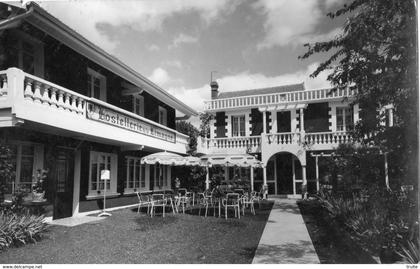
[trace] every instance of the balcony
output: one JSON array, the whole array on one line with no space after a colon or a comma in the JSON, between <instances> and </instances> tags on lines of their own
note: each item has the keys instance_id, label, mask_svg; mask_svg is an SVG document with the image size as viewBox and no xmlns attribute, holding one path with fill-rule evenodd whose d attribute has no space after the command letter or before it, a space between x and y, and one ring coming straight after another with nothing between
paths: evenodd
<instances>
[{"instance_id":1,"label":"balcony","mask_svg":"<svg viewBox=\"0 0 420 269\"><path fill-rule=\"evenodd\" d=\"M188 136L130 112L96 99L85 96L14 68L4 71L0 71L0 127L8 127L22 125L32 129L54 134L74 137L80 139L110 144L133 149L141 147L145 147L181 153L185 153L188 142Z\"/></svg>"},{"instance_id":2,"label":"balcony","mask_svg":"<svg viewBox=\"0 0 420 269\"><path fill-rule=\"evenodd\" d=\"M262 134L259 136L237 137L227 138L215 138L211 139L203 138L198 143L198 151L204 153L219 153L228 151L234 153L261 153L264 148L269 148L281 151L294 151L298 148L304 148L307 150L331 150L340 144L347 143L352 141L351 133L347 132L324 132L310 133L291 132L287 133Z\"/></svg>"},{"instance_id":3,"label":"balcony","mask_svg":"<svg viewBox=\"0 0 420 269\"><path fill-rule=\"evenodd\" d=\"M215 99L210 101L206 101L204 107L204 111L224 111L233 109L254 107L266 105L271 106L281 106L285 108L293 106L298 103L303 103L325 101L337 99L341 99L347 97L353 97L356 92L352 90L348 89L342 89L332 92L331 89L319 89L280 93L260 95L244 96L220 99Z\"/></svg>"}]
</instances>

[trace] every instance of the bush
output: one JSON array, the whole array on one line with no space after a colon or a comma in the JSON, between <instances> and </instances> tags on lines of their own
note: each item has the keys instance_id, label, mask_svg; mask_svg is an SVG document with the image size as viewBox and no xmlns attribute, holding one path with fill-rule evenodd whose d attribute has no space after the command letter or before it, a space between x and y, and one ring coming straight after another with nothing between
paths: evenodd
<instances>
[{"instance_id":1,"label":"bush","mask_svg":"<svg viewBox=\"0 0 420 269\"><path fill-rule=\"evenodd\" d=\"M7 214L9 215L2 214L0 221L0 249L4 249L13 246L19 246L24 245L28 243L34 243L38 241L47 228L47 224L43 221L44 217L42 216L35 216L27 214Z\"/></svg>"},{"instance_id":2,"label":"bush","mask_svg":"<svg viewBox=\"0 0 420 269\"><path fill-rule=\"evenodd\" d=\"M363 195L339 195L335 194L331 195L326 195L321 192L318 197L322 205L333 219L337 220L341 224L349 231L358 242L373 254L381 257L381 261L388 263L397 261L400 258L398 253L405 253L402 247L407 241L419 237L411 232L415 230L415 214L413 214L414 202L410 197L401 192L391 192L377 186L373 186L362 191Z\"/></svg>"}]
</instances>

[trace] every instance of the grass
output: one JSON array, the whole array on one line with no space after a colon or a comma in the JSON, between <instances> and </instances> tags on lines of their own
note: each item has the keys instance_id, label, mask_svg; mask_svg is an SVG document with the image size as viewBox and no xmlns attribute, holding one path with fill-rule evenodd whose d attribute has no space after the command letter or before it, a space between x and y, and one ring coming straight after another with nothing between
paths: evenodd
<instances>
[{"instance_id":1,"label":"grass","mask_svg":"<svg viewBox=\"0 0 420 269\"><path fill-rule=\"evenodd\" d=\"M256 209L257 216L251 215L248 210L240 220L233 218L228 219L198 216L196 211L191 214L169 214L163 218L159 216L151 218L143 214L137 214L135 210L127 209L113 212L111 217L95 223L89 223L74 227L51 226L44 239L37 243L18 248L12 248L0 253L0 263L24 263L35 264L58 263L153 263L235 263L244 264L251 263L273 203L263 203L261 209Z\"/></svg>"}]
</instances>

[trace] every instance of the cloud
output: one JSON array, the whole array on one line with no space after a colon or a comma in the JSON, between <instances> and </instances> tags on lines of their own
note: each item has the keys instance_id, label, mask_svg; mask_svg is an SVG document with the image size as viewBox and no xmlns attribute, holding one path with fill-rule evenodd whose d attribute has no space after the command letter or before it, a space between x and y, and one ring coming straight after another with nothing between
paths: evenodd
<instances>
[{"instance_id":1,"label":"cloud","mask_svg":"<svg viewBox=\"0 0 420 269\"><path fill-rule=\"evenodd\" d=\"M232 10L233 5L232 1L226 0L199 1L195 0L137 1L106 1L93 0L89 1L40 1L39 4L49 12L63 22L93 42L106 50L111 51L115 49L118 44L117 40L112 39L97 27L102 24L109 24L113 26L129 26L139 31L153 31L160 30L164 21L171 16L178 13L193 12L198 12L200 18L208 24L215 22L220 14Z\"/></svg>"},{"instance_id":2,"label":"cloud","mask_svg":"<svg viewBox=\"0 0 420 269\"><path fill-rule=\"evenodd\" d=\"M150 51L159 51L160 49L160 47L158 45L154 44L151 45L146 48Z\"/></svg>"},{"instance_id":3,"label":"cloud","mask_svg":"<svg viewBox=\"0 0 420 269\"><path fill-rule=\"evenodd\" d=\"M159 67L154 69L152 73L148 78L150 80L154 83L163 88L165 88L170 85L174 86L175 85L182 85L184 80L180 79L172 78L166 70L161 67Z\"/></svg>"},{"instance_id":4,"label":"cloud","mask_svg":"<svg viewBox=\"0 0 420 269\"><path fill-rule=\"evenodd\" d=\"M186 43L197 43L198 41L198 37L195 37L181 33L173 40L172 44L168 47L169 49L177 47L181 44Z\"/></svg>"},{"instance_id":5,"label":"cloud","mask_svg":"<svg viewBox=\"0 0 420 269\"><path fill-rule=\"evenodd\" d=\"M183 64L178 60L172 60L170 61L166 61L163 63L165 66L178 68L182 68L183 66Z\"/></svg>"},{"instance_id":6,"label":"cloud","mask_svg":"<svg viewBox=\"0 0 420 269\"><path fill-rule=\"evenodd\" d=\"M330 85L326 78L328 74L324 72L314 79L310 78L310 74L315 70L319 63L312 63L305 69L292 73L275 76L269 76L259 73L255 73L243 72L238 74L227 76L217 79L219 86L219 92L230 91L235 91L271 87L304 82L306 89L326 88L331 86ZM195 88L177 87L168 87L169 92L183 102L196 110L200 112L203 111L204 103L205 100L210 100L210 86L206 84L200 87Z\"/></svg>"},{"instance_id":7,"label":"cloud","mask_svg":"<svg viewBox=\"0 0 420 269\"><path fill-rule=\"evenodd\" d=\"M254 8L264 13L266 17L264 25L265 35L264 39L257 45L257 49L263 49L270 48L274 46L299 45L309 42L324 40L323 38L331 36L331 33L335 33L339 31L336 28L329 33L324 33L317 31L320 22L325 16L325 11L322 10L320 5L322 2L327 10L345 0L301 0L297 1L279 0L260 0L254 4Z\"/></svg>"}]
</instances>

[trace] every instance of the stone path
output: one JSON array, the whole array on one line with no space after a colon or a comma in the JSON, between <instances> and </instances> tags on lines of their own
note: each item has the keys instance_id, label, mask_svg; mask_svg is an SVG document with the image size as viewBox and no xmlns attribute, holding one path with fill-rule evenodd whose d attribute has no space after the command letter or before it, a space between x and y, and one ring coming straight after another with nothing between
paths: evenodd
<instances>
[{"instance_id":1,"label":"stone path","mask_svg":"<svg viewBox=\"0 0 420 269\"><path fill-rule=\"evenodd\" d=\"M253 260L253 264L319 264L320 262L313 245L297 204L295 199L271 199L275 201L273 207L261 238Z\"/></svg>"}]
</instances>

